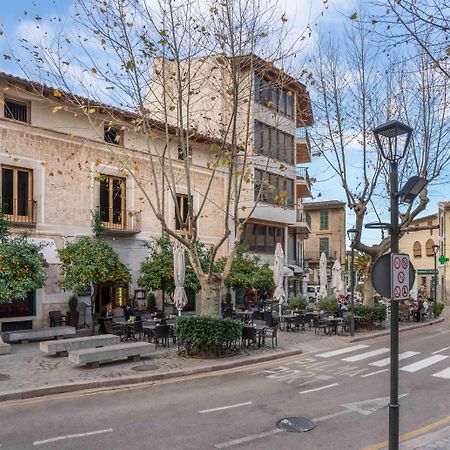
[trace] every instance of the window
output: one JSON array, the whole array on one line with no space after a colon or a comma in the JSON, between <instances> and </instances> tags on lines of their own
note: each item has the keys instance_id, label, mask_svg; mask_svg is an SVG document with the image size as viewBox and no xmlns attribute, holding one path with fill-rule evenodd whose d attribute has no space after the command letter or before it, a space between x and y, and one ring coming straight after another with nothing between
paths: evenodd
<instances>
[{"instance_id":1,"label":"window","mask_svg":"<svg viewBox=\"0 0 450 450\"><path fill-rule=\"evenodd\" d=\"M255 101L260 102L261 97L260 90L261 81L261 77L257 75L255 75L255 84L254 88L255 92Z\"/></svg>"},{"instance_id":2,"label":"window","mask_svg":"<svg viewBox=\"0 0 450 450\"><path fill-rule=\"evenodd\" d=\"M255 121L254 126L254 142L256 153L278 160L286 162L293 165L294 163L294 139L293 135L284 133L261 122Z\"/></svg>"},{"instance_id":3,"label":"window","mask_svg":"<svg viewBox=\"0 0 450 450\"><path fill-rule=\"evenodd\" d=\"M265 79L258 75L255 75L255 85L254 87L255 91L254 95L255 101L292 119L294 116L293 93L285 88L280 88L272 81Z\"/></svg>"},{"instance_id":4,"label":"window","mask_svg":"<svg viewBox=\"0 0 450 450\"><path fill-rule=\"evenodd\" d=\"M434 258L434 253L433 249L434 241L432 239L428 239L426 243L426 256L433 256Z\"/></svg>"},{"instance_id":5,"label":"window","mask_svg":"<svg viewBox=\"0 0 450 450\"><path fill-rule=\"evenodd\" d=\"M183 194L177 194L176 198L177 202L177 208L175 211L175 229L178 231L186 231L191 232L191 222L189 218L189 206L188 196ZM192 196L191 201L192 203Z\"/></svg>"},{"instance_id":6,"label":"window","mask_svg":"<svg viewBox=\"0 0 450 450\"><path fill-rule=\"evenodd\" d=\"M254 190L255 193L254 200L281 206L293 207L294 203L294 180L285 177L281 175L265 172L255 168L254 183L255 183ZM262 184L262 190L261 195L258 200L259 189Z\"/></svg>"},{"instance_id":7,"label":"window","mask_svg":"<svg viewBox=\"0 0 450 450\"><path fill-rule=\"evenodd\" d=\"M277 243L280 242L284 249L284 227L271 226L262 224L255 224L251 223L245 225L243 236L243 240L248 251L252 252L269 254L273 254Z\"/></svg>"},{"instance_id":8,"label":"window","mask_svg":"<svg viewBox=\"0 0 450 450\"><path fill-rule=\"evenodd\" d=\"M31 223L33 218L32 209L33 204L32 199L32 171L27 169L3 166L1 172L1 193L0 193L2 209L6 219L10 221L26 223Z\"/></svg>"},{"instance_id":9,"label":"window","mask_svg":"<svg viewBox=\"0 0 450 450\"><path fill-rule=\"evenodd\" d=\"M118 145L121 143L121 131L117 128L115 128L109 124L105 124L104 127L104 141L107 143Z\"/></svg>"},{"instance_id":10,"label":"window","mask_svg":"<svg viewBox=\"0 0 450 450\"><path fill-rule=\"evenodd\" d=\"M124 229L126 225L126 204L125 200L126 196L126 187L124 178L102 175L100 182L100 216L103 224L106 228L115 229Z\"/></svg>"},{"instance_id":11,"label":"window","mask_svg":"<svg viewBox=\"0 0 450 450\"><path fill-rule=\"evenodd\" d=\"M329 229L328 212L329 211L320 211L320 230L327 230Z\"/></svg>"},{"instance_id":12,"label":"window","mask_svg":"<svg viewBox=\"0 0 450 450\"><path fill-rule=\"evenodd\" d=\"M329 257L329 238L327 237L325 238L319 238L319 254L325 253L326 256Z\"/></svg>"},{"instance_id":13,"label":"window","mask_svg":"<svg viewBox=\"0 0 450 450\"><path fill-rule=\"evenodd\" d=\"M421 250L421 245L419 241L415 241L413 245L413 256L416 258L421 258L422 255Z\"/></svg>"},{"instance_id":14,"label":"window","mask_svg":"<svg viewBox=\"0 0 450 450\"><path fill-rule=\"evenodd\" d=\"M4 108L4 114L5 118L13 119L19 121L24 122L28 122L28 107L26 103L20 102L18 101L5 99Z\"/></svg>"}]
</instances>

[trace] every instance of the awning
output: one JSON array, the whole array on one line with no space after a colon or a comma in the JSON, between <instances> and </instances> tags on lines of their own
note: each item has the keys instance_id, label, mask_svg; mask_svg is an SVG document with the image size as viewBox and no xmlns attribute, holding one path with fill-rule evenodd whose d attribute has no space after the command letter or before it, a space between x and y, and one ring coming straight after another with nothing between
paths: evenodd
<instances>
[{"instance_id":1,"label":"awning","mask_svg":"<svg viewBox=\"0 0 450 450\"><path fill-rule=\"evenodd\" d=\"M288 266L284 266L284 273L283 275L288 277L290 276L294 276L294 271L290 268ZM269 266L272 271L274 270L274 266ZM291 265L290 267L292 267Z\"/></svg>"},{"instance_id":2,"label":"awning","mask_svg":"<svg viewBox=\"0 0 450 450\"><path fill-rule=\"evenodd\" d=\"M295 265L290 265L288 266L294 273L295 274L302 274L304 271L302 267Z\"/></svg>"}]
</instances>

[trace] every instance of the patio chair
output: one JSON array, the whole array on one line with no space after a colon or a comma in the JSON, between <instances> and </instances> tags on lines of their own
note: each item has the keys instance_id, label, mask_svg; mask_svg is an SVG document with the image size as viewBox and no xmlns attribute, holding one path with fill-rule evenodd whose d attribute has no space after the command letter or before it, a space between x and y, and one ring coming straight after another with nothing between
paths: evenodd
<instances>
[{"instance_id":1,"label":"patio chair","mask_svg":"<svg viewBox=\"0 0 450 450\"><path fill-rule=\"evenodd\" d=\"M143 331L143 326L142 321L138 320L140 321L136 321L133 323L128 325L127 330L127 339L129 338L135 340L140 340L142 339ZM138 339L136 338L138 335Z\"/></svg>"},{"instance_id":2,"label":"patio chair","mask_svg":"<svg viewBox=\"0 0 450 450\"><path fill-rule=\"evenodd\" d=\"M280 323L280 317L278 312L277 311L273 311L272 314L272 327L278 326Z\"/></svg>"},{"instance_id":3,"label":"patio chair","mask_svg":"<svg viewBox=\"0 0 450 450\"><path fill-rule=\"evenodd\" d=\"M253 346L256 342L256 330L254 327L250 326L244 326L242 332L241 344L241 348L242 348L246 341L247 343L247 347L248 347L253 344Z\"/></svg>"},{"instance_id":4,"label":"patio chair","mask_svg":"<svg viewBox=\"0 0 450 450\"><path fill-rule=\"evenodd\" d=\"M313 323L314 333L320 335L320 330L322 330L325 335L327 332L327 325L325 320L318 317L314 317L313 319Z\"/></svg>"},{"instance_id":5,"label":"patio chair","mask_svg":"<svg viewBox=\"0 0 450 450\"><path fill-rule=\"evenodd\" d=\"M114 321L107 321L111 327L111 333L117 336L119 336L121 341L124 341L126 337L126 329L123 324L119 323L115 323ZM106 328L106 324L105 322L105 327L108 332L108 328Z\"/></svg>"},{"instance_id":6,"label":"patio chair","mask_svg":"<svg viewBox=\"0 0 450 450\"><path fill-rule=\"evenodd\" d=\"M274 348L274 343L275 341L275 346L277 346L277 338L278 326L273 326L275 327L268 327L264 329L262 337L263 341L263 345L264 344L266 339L271 339L272 341L272 348Z\"/></svg>"},{"instance_id":7,"label":"patio chair","mask_svg":"<svg viewBox=\"0 0 450 450\"><path fill-rule=\"evenodd\" d=\"M349 313L345 314L344 313L343 320L340 324L341 334L346 333L351 333L351 321L352 319L351 314L347 314Z\"/></svg>"},{"instance_id":8,"label":"patio chair","mask_svg":"<svg viewBox=\"0 0 450 450\"><path fill-rule=\"evenodd\" d=\"M154 333L154 338L155 346L159 346L159 341L161 340L164 347L167 345L168 348L170 345L169 340L170 342L170 326L168 325L156 325Z\"/></svg>"},{"instance_id":9,"label":"patio chair","mask_svg":"<svg viewBox=\"0 0 450 450\"><path fill-rule=\"evenodd\" d=\"M49 311L50 328L51 327L66 325L66 316L62 315L61 311L57 310L59 311Z\"/></svg>"},{"instance_id":10,"label":"patio chair","mask_svg":"<svg viewBox=\"0 0 450 450\"><path fill-rule=\"evenodd\" d=\"M303 314L299 314L295 316L295 319L294 326L296 330L302 329L302 331L305 331L305 317Z\"/></svg>"}]
</instances>

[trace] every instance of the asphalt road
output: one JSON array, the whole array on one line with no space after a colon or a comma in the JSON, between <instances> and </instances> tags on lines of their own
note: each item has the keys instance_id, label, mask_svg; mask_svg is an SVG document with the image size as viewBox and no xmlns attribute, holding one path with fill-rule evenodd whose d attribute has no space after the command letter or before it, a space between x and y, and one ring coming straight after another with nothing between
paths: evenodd
<instances>
[{"instance_id":1,"label":"asphalt road","mask_svg":"<svg viewBox=\"0 0 450 450\"><path fill-rule=\"evenodd\" d=\"M185 449L242 448L249 449L360 449L387 439L388 425L389 365L389 338L385 337L339 348L335 351L307 354L242 370L232 370L218 376L213 375L176 382L168 381L114 391L82 393L0 404L0 445L1 449ZM437 326L401 334L400 350L404 359L400 362L401 434L414 430L450 415L450 325L445 322ZM279 419L295 416L312 420L316 426L312 431L298 434L278 430L275 425Z\"/></svg>"}]
</instances>

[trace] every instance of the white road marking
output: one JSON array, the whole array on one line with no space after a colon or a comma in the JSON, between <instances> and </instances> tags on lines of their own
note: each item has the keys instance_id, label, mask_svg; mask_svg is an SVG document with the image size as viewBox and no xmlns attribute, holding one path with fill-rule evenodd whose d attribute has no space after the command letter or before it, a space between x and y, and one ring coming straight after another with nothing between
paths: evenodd
<instances>
[{"instance_id":1,"label":"white road marking","mask_svg":"<svg viewBox=\"0 0 450 450\"><path fill-rule=\"evenodd\" d=\"M436 355L429 357L417 362L401 368L399 369L406 372L412 373L416 372L422 369L430 366L436 363L446 359L448 358L448 356L440 355Z\"/></svg>"},{"instance_id":2,"label":"white road marking","mask_svg":"<svg viewBox=\"0 0 450 450\"><path fill-rule=\"evenodd\" d=\"M332 351L329 351L321 354L315 355L318 357L326 358L351 352L365 348L369 347L370 346L363 344L359 344L361 345L350 346L352 347L347 347Z\"/></svg>"},{"instance_id":3,"label":"white road marking","mask_svg":"<svg viewBox=\"0 0 450 450\"><path fill-rule=\"evenodd\" d=\"M346 410L344 410L328 415L313 419L312 420L313 423L318 422L319 422L344 415L345 415L350 413L354 411Z\"/></svg>"},{"instance_id":4,"label":"white road marking","mask_svg":"<svg viewBox=\"0 0 450 450\"><path fill-rule=\"evenodd\" d=\"M335 383L328 385L312 389L298 392L301 394L304 394L312 392L318 391L332 387L339 385L337 384L339 383Z\"/></svg>"},{"instance_id":5,"label":"white road marking","mask_svg":"<svg viewBox=\"0 0 450 450\"><path fill-rule=\"evenodd\" d=\"M387 353L391 350L388 348L381 348L379 349L367 352L353 356L341 359L344 361L351 362L361 361L359 360L361 360L370 358L381 354Z\"/></svg>"},{"instance_id":6,"label":"white road marking","mask_svg":"<svg viewBox=\"0 0 450 450\"><path fill-rule=\"evenodd\" d=\"M200 414L219 411L228 409L235 408L243 406L251 405L252 403L252 401L247 401L249 402L240 403L226 406L208 409L199 411Z\"/></svg>"},{"instance_id":7,"label":"white road marking","mask_svg":"<svg viewBox=\"0 0 450 450\"><path fill-rule=\"evenodd\" d=\"M110 429L106 429L89 432L69 435L60 436L39 441L35 441L32 445L36 446L45 444L62 440L72 439L76 438L89 436L107 433L113 431L113 428L108 428Z\"/></svg>"},{"instance_id":8,"label":"white road marking","mask_svg":"<svg viewBox=\"0 0 450 450\"><path fill-rule=\"evenodd\" d=\"M283 432L283 430L277 428L272 430L268 432L264 432L259 434L250 435L242 438L237 439L223 443L215 445L215 448L225 448L237 445L266 437L277 434Z\"/></svg>"},{"instance_id":9,"label":"white road marking","mask_svg":"<svg viewBox=\"0 0 450 450\"><path fill-rule=\"evenodd\" d=\"M445 347L441 349L436 351L432 352L432 355L443 352L444 351L450 349L450 347Z\"/></svg>"},{"instance_id":10,"label":"white road marking","mask_svg":"<svg viewBox=\"0 0 450 450\"><path fill-rule=\"evenodd\" d=\"M450 379L450 368L447 368L443 370L432 375L432 376L446 379Z\"/></svg>"},{"instance_id":11,"label":"white road marking","mask_svg":"<svg viewBox=\"0 0 450 450\"><path fill-rule=\"evenodd\" d=\"M388 371L390 369L384 369L377 371L366 374L361 376L361 378L363 378L378 374L384 372Z\"/></svg>"},{"instance_id":12,"label":"white road marking","mask_svg":"<svg viewBox=\"0 0 450 450\"><path fill-rule=\"evenodd\" d=\"M378 367L382 367L386 366L390 364L390 358L386 358L381 360L373 362L368 365L370 365ZM418 354L420 354L420 352L411 351L407 351L400 354L399 355L399 360L403 360L409 358Z\"/></svg>"}]
</instances>

